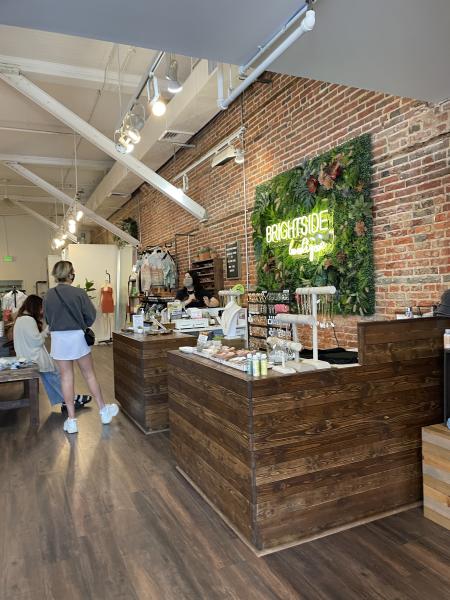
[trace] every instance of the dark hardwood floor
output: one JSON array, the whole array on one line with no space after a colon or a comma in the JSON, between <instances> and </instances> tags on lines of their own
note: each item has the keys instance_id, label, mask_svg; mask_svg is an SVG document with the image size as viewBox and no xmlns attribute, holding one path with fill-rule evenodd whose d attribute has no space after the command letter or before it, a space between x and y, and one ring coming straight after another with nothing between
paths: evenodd
<instances>
[{"instance_id":1,"label":"dark hardwood floor","mask_svg":"<svg viewBox=\"0 0 450 600\"><path fill-rule=\"evenodd\" d=\"M167 433L144 436L123 414L109 426L101 426L96 408L87 408L79 414L79 435L68 437L62 431L62 418L59 412L51 412L43 391L41 397L41 428L37 434L30 433L27 410L0 413L0 600L95 599L195 600L236 599L243 600L292 599L323 600L384 599L441 600L450 596L450 533L422 517L419 508L263 558L257 558L223 523L176 471L170 454ZM97 370L108 399L112 400L112 348L95 349Z\"/></svg>"}]
</instances>

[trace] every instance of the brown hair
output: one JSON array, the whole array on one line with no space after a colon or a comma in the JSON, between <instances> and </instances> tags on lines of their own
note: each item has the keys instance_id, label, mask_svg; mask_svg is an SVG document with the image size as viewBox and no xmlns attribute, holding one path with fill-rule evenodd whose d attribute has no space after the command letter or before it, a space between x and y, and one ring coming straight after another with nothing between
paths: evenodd
<instances>
[{"instance_id":1,"label":"brown hair","mask_svg":"<svg viewBox=\"0 0 450 600\"><path fill-rule=\"evenodd\" d=\"M37 324L39 332L41 332L43 328L42 311L43 300L40 296L34 295L29 295L25 300L18 312L16 319L24 315L28 315L34 318Z\"/></svg>"}]
</instances>

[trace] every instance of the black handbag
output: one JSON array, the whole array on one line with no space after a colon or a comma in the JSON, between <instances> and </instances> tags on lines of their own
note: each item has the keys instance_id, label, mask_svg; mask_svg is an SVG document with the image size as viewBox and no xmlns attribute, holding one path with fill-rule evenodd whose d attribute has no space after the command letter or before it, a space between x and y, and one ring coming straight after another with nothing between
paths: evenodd
<instances>
[{"instance_id":1,"label":"black handbag","mask_svg":"<svg viewBox=\"0 0 450 600\"><path fill-rule=\"evenodd\" d=\"M95 343L95 332L90 328L83 325L81 328L83 330L86 343L89 346L93 346ZM77 319L69 305L65 301L58 291L55 286L55 291L58 297L62 303L66 308L74 320L77 321Z\"/></svg>"}]
</instances>

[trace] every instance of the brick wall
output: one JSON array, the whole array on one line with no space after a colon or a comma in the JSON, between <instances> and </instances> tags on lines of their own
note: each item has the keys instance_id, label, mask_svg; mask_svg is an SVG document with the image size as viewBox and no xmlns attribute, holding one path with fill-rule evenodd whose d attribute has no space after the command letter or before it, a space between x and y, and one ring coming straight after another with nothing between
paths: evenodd
<instances>
[{"instance_id":1,"label":"brick wall","mask_svg":"<svg viewBox=\"0 0 450 600\"><path fill-rule=\"evenodd\" d=\"M245 125L246 166L231 163L212 169L208 160L189 174L189 195L208 209L209 221L202 224L146 184L113 220L117 221L136 212L139 198L142 245L156 244L174 240L175 233L194 232L189 241L191 256L202 246L211 246L223 256L226 243L240 239L243 254L242 281L246 283L245 249L246 245L245 218L250 216L256 185L296 165L306 157L314 156L363 133L373 133L374 163L374 243L376 274L376 317L392 318L397 310L413 304L428 304L439 299L442 290L450 286L450 261L449 195L450 187L450 103L434 106L404 98L305 79L269 74L272 80L270 85L255 84L226 111L220 114L192 139L195 149L180 150L159 172L169 180L240 126ZM356 318L336 318L339 343L348 347L356 346ZM188 238L177 238L180 273L188 268ZM247 227L249 282L255 284L255 270L251 240L251 228Z\"/></svg>"}]
</instances>

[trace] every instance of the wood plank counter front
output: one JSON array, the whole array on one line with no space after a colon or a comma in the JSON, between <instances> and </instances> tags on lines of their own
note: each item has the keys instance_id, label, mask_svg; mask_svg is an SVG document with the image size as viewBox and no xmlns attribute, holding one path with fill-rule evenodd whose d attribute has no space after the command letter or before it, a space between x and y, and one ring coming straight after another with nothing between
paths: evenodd
<instances>
[{"instance_id":1,"label":"wood plank counter front","mask_svg":"<svg viewBox=\"0 0 450 600\"><path fill-rule=\"evenodd\" d=\"M160 335L141 335L130 333L113 333L114 380L115 396L124 411L145 434L168 429L167 366L166 351L177 349L181 346L195 346L197 342L196 337L175 333Z\"/></svg>"},{"instance_id":2,"label":"wood plank counter front","mask_svg":"<svg viewBox=\"0 0 450 600\"><path fill-rule=\"evenodd\" d=\"M169 352L169 412L172 447L179 469L245 541L261 554L288 546L397 511L420 501L422 496L421 463L421 427L440 422L443 414L442 393L442 340L444 329L450 327L449 319L429 318L404 321L368 322L359 324L360 365L286 376L271 373L265 378L255 378L205 359L176 352Z\"/></svg>"}]
</instances>

